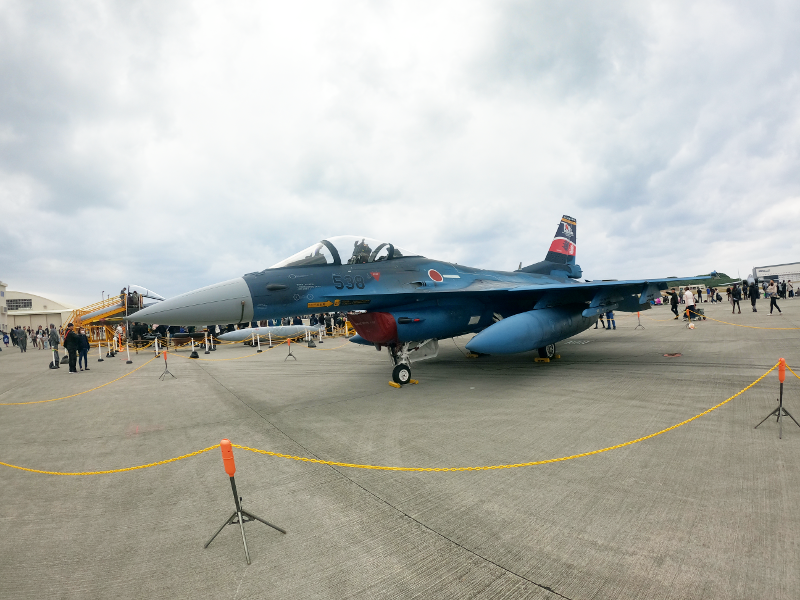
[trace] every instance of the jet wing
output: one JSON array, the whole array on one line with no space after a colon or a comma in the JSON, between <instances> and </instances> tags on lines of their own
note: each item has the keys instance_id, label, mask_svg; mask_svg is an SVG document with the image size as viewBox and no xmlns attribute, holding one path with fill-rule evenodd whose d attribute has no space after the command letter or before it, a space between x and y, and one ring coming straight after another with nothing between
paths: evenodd
<instances>
[{"instance_id":1,"label":"jet wing","mask_svg":"<svg viewBox=\"0 0 800 600\"><path fill-rule=\"evenodd\" d=\"M677 281L696 281L708 279L708 275L695 277L631 280L599 281L576 282L570 279L562 282L552 280L531 284L498 280L476 279L464 287L447 289L423 288L414 291L422 295L466 295L479 297L484 301L512 299L519 300L528 296L536 309L574 304L586 303L588 307L584 312L584 316L593 316L609 310L618 310L624 312L635 312L651 308L649 302L659 295L660 291L667 289Z\"/></svg>"}]
</instances>

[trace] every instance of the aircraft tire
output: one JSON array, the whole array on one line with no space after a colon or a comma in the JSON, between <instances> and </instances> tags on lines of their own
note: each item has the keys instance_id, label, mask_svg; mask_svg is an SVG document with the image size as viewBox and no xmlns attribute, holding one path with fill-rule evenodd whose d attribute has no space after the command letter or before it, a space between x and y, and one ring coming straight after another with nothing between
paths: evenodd
<instances>
[{"instance_id":1,"label":"aircraft tire","mask_svg":"<svg viewBox=\"0 0 800 600\"><path fill-rule=\"evenodd\" d=\"M551 344L537 350L540 358L547 358L552 359L555 355L555 344Z\"/></svg>"},{"instance_id":2,"label":"aircraft tire","mask_svg":"<svg viewBox=\"0 0 800 600\"><path fill-rule=\"evenodd\" d=\"M411 373L410 368L404 364L400 364L395 366L392 373L392 378L395 383L402 385L409 384L411 377Z\"/></svg>"}]
</instances>

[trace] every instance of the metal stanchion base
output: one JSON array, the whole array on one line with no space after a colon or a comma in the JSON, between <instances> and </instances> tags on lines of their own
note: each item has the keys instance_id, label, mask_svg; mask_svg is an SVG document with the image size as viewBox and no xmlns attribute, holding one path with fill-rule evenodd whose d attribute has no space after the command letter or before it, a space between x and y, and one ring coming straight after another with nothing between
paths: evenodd
<instances>
[{"instance_id":1,"label":"metal stanchion base","mask_svg":"<svg viewBox=\"0 0 800 600\"><path fill-rule=\"evenodd\" d=\"M165 366L165 370L158 379L162 380L168 375L173 376L171 377L176 378Z\"/></svg>"},{"instance_id":2,"label":"metal stanchion base","mask_svg":"<svg viewBox=\"0 0 800 600\"><path fill-rule=\"evenodd\" d=\"M295 360L297 360L293 353L292 354L291 349L288 354L284 360L284 363L290 357L294 359Z\"/></svg>"},{"instance_id":3,"label":"metal stanchion base","mask_svg":"<svg viewBox=\"0 0 800 600\"><path fill-rule=\"evenodd\" d=\"M223 524L204 546L204 549L208 547L218 534L223 530L225 526L239 524L241 532L244 550L247 564L251 564L249 553L247 546L244 528L244 523L254 521L258 521L284 534L288 533L281 528L275 525L270 523L263 519L243 509L238 511L234 511L227 521Z\"/></svg>"},{"instance_id":4,"label":"metal stanchion base","mask_svg":"<svg viewBox=\"0 0 800 600\"><path fill-rule=\"evenodd\" d=\"M757 428L772 416L775 416L777 421L779 425L779 439L782 439L782 417L789 417L794 423L800 427L800 423L784 408L782 404L774 410L769 414L757 425L753 428L755 429Z\"/></svg>"},{"instance_id":5,"label":"metal stanchion base","mask_svg":"<svg viewBox=\"0 0 800 600\"><path fill-rule=\"evenodd\" d=\"M132 360L128 360L127 359L126 364L133 364L133 361Z\"/></svg>"}]
</instances>

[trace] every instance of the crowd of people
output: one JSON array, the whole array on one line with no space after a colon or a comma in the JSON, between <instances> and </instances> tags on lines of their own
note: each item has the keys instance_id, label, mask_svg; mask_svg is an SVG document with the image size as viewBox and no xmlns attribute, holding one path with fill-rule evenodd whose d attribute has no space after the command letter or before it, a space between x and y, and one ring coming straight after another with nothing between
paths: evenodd
<instances>
[{"instance_id":1,"label":"crowd of people","mask_svg":"<svg viewBox=\"0 0 800 600\"><path fill-rule=\"evenodd\" d=\"M751 304L752 312L757 312L756 304L763 292L763 299L770 299L770 316L775 309L780 316L782 312L776 300L795 297L792 281L777 282L773 280L758 282L754 280L743 280L740 284L736 283L725 289L726 297L732 308L732 314L741 314L741 301L749 299ZM693 318L703 318L704 312L702 308L698 308L698 304L705 302L719 303L723 301L722 293L719 288L704 287L699 286L694 289L690 287L680 289L672 288L664 293L659 303L665 304L669 303L676 320L680 318L679 305L686 305L682 310L685 320L690 313ZM706 299L702 300L704 291Z\"/></svg>"}]
</instances>

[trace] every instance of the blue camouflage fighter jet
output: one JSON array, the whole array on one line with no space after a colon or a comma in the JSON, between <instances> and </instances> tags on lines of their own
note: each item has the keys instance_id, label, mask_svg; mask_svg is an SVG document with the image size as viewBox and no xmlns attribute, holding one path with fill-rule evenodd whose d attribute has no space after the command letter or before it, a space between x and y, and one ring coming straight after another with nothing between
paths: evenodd
<instances>
[{"instance_id":1,"label":"blue camouflage fighter jet","mask_svg":"<svg viewBox=\"0 0 800 600\"><path fill-rule=\"evenodd\" d=\"M350 341L387 349L393 366L393 381L403 385L411 380L410 364L418 360L437 356L438 340L477 333L465 347L475 354L508 354L537 350L540 357L554 357L556 343L584 331L596 322L600 314L610 311L635 312L651 308L650 302L676 278L620 281L577 281L583 274L576 262L576 219L564 215L544 260L513 272L485 270L429 259L389 243L358 236L343 236L327 238L265 270L182 294L137 312L128 319L151 324L202 325L252 321L321 312L345 311L357 334Z\"/></svg>"}]
</instances>

